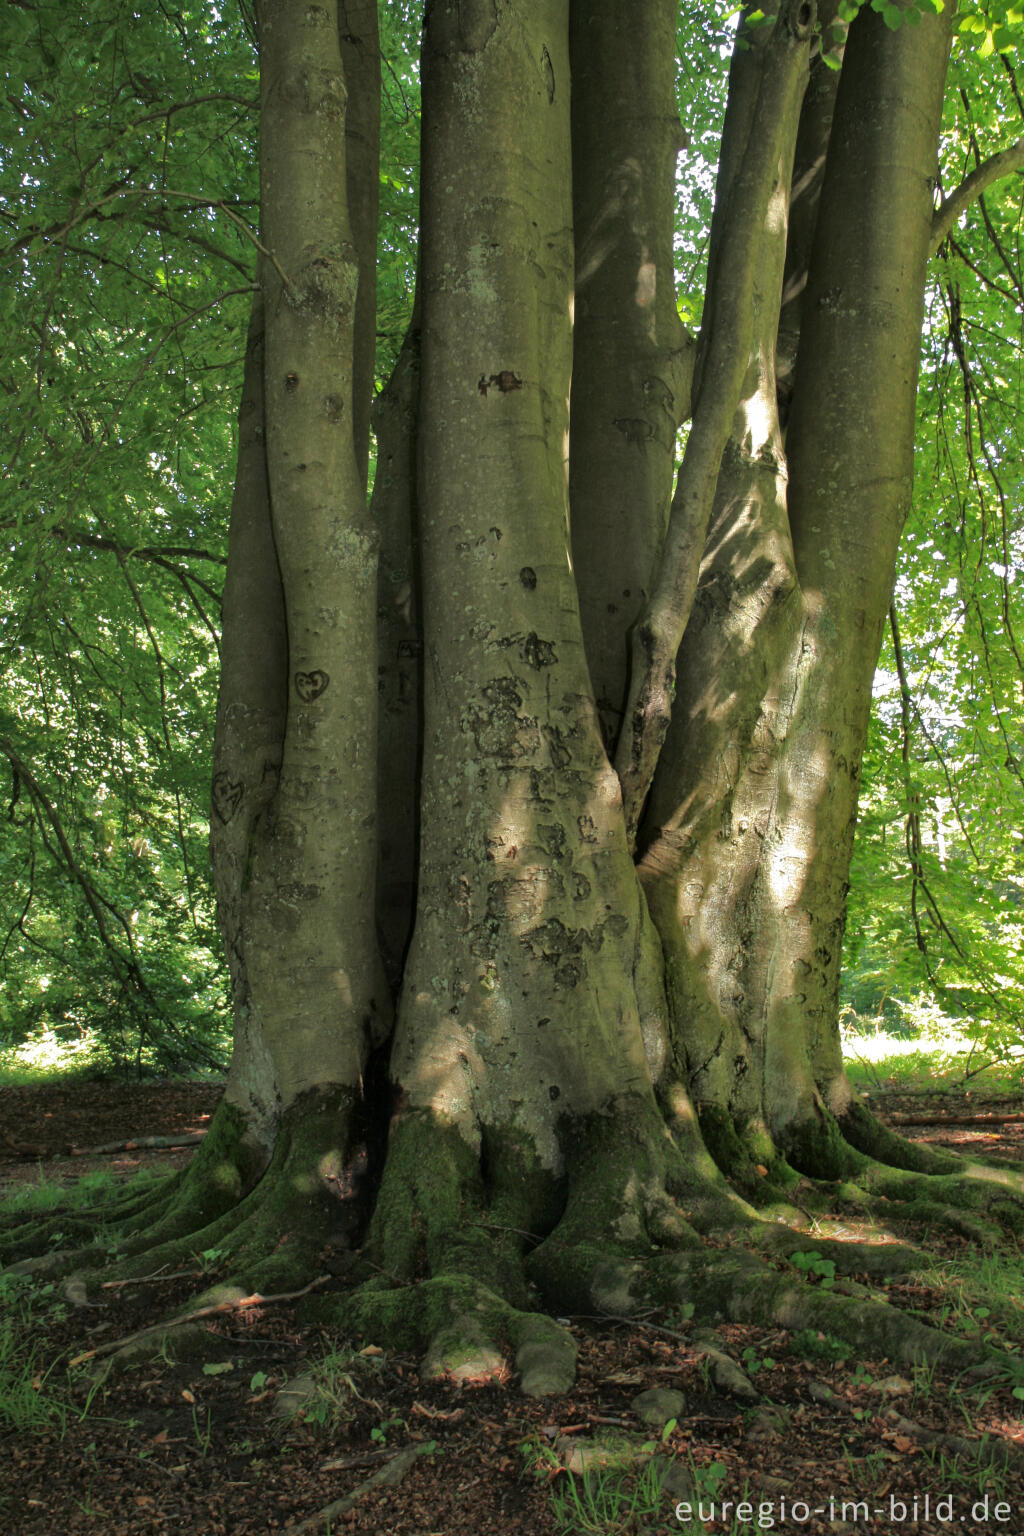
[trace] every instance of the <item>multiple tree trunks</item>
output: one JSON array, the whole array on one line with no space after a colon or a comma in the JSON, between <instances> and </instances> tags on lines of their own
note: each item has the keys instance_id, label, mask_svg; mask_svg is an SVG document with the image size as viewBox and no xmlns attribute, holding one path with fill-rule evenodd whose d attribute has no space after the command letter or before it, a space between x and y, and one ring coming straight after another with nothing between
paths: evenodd
<instances>
[{"instance_id":1,"label":"multiple tree trunks","mask_svg":"<svg viewBox=\"0 0 1024 1536\"><path fill-rule=\"evenodd\" d=\"M784 0L766 25L743 24L731 78L702 332L695 346L676 318L672 268L672 169L680 138L670 66L675 4L646 0L628 27L612 0L427 0L424 31L421 249L415 324L377 411L379 458L370 512L365 499L376 64L373 6L261 0L263 264L249 347L229 564L212 817L217 892L235 989L236 1047L222 1128L157 1228L167 1257L177 1236L231 1250L261 1289L308 1279L322 1247L364 1241L368 1270L345 1315L427 1335L437 1362L505 1331L534 1382L565 1383L570 1346L527 1315L533 1281L550 1305L626 1313L648 1299L764 1307L781 1320L794 1312L794 1290L752 1256L708 1270L702 1238L730 1226L758 1241L754 1202L791 1221L796 1172L870 1186L875 1159L896 1165L884 1193L911 1206L941 1163L909 1151L850 1102L838 1046L838 977L848 871L871 684L911 482L915 381L950 12L893 32L869 9L853 23L835 94L806 0ZM675 493L670 487L677 426L692 421ZM840 1303L818 1309L840 1331Z\"/></svg>"},{"instance_id":2,"label":"multiple tree trunks","mask_svg":"<svg viewBox=\"0 0 1024 1536\"><path fill-rule=\"evenodd\" d=\"M869 13L854 25L836 94L819 60L812 7L787 2L769 26L744 26L730 81L703 328L696 347L677 321L672 273L672 167L681 142L670 66L675 7L653 0L626 30L615 6L544 0L517 10L498 0L427 4L424 30L421 242L415 324L378 409L381 457L369 521L359 483L368 423L352 403L365 389L367 233L364 200L376 73L367 15L269 2L263 5L265 310L262 407L251 385L240 462L239 553L267 582L272 655L245 669L255 615L242 598L229 612L213 843L240 1007L231 1103L262 1111L269 1155L274 1105L332 1085L368 1096L370 1050L387 1039L391 1100L368 1105L370 1119L394 1113L371 1240L382 1259L419 1206L459 1226L465 1201L486 1212L511 1165L520 1170L519 1224L540 1227L570 1196L581 1127L629 1115L645 1165L667 1115L693 1190L701 1157L692 1100L717 1160L741 1179L753 1163L839 1175L850 1152L834 1124L850 1110L836 1037L838 970L858 775L874 666L909 487L915 373L949 17L893 33ZM471 1160L439 1158L464 1196L453 1204L430 1194L422 1164L434 1128L442 1146L456 1132ZM669 495L676 427L693 419L675 495ZM247 689L262 701L272 743L252 740ZM374 633L380 636L380 733L377 729ZM368 925L376 877L379 938ZM795 173L799 214L788 239Z\"/></svg>"}]
</instances>

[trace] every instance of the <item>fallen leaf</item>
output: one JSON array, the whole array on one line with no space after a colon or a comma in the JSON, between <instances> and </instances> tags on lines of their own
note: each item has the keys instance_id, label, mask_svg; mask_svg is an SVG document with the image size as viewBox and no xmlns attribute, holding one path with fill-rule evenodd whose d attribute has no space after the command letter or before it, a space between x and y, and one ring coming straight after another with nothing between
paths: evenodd
<instances>
[{"instance_id":1,"label":"fallen leaf","mask_svg":"<svg viewBox=\"0 0 1024 1536\"><path fill-rule=\"evenodd\" d=\"M464 1410L460 1408L449 1410L437 1409L414 1400L410 1413L431 1419L445 1421L456 1422L464 1416Z\"/></svg>"}]
</instances>

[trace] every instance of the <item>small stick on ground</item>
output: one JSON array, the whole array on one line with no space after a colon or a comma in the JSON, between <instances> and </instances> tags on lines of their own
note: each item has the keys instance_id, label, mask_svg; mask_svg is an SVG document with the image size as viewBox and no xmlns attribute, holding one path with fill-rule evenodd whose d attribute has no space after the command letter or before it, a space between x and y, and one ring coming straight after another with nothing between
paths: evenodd
<instances>
[{"instance_id":1,"label":"small stick on ground","mask_svg":"<svg viewBox=\"0 0 1024 1536\"><path fill-rule=\"evenodd\" d=\"M124 1279L112 1280L101 1282L101 1288L121 1288L131 1286L168 1281L180 1278L199 1278L203 1271L186 1271L168 1272L164 1268L149 1275Z\"/></svg>"},{"instance_id":2,"label":"small stick on ground","mask_svg":"<svg viewBox=\"0 0 1024 1536\"><path fill-rule=\"evenodd\" d=\"M375 1486L396 1486L404 1477L418 1456L432 1453L436 1448L436 1441L430 1441L408 1446L399 1451L383 1466L347 1494L331 1503L303 1521L286 1527L282 1536L302 1536L343 1515Z\"/></svg>"},{"instance_id":3,"label":"small stick on ground","mask_svg":"<svg viewBox=\"0 0 1024 1536\"><path fill-rule=\"evenodd\" d=\"M917 1126L951 1126L964 1127L1024 1123L1024 1113L989 1114L981 1113L969 1115L923 1114L914 1113L902 1114L893 1113L886 1116L887 1121L894 1125Z\"/></svg>"},{"instance_id":4,"label":"small stick on ground","mask_svg":"<svg viewBox=\"0 0 1024 1536\"><path fill-rule=\"evenodd\" d=\"M212 1304L137 1331L80 1354L69 1362L69 1366L76 1366L92 1358L112 1353L145 1337L170 1332L175 1328L214 1315L237 1312L298 1299L327 1282L332 1276L320 1275L300 1290L272 1295L253 1294L249 1296Z\"/></svg>"}]
</instances>

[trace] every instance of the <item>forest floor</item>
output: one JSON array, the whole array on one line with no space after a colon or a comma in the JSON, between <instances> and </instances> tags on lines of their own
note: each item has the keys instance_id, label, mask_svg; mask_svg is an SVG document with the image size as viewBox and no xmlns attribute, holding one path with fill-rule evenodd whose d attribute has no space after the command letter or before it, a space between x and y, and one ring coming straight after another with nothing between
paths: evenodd
<instances>
[{"instance_id":1,"label":"forest floor","mask_svg":"<svg viewBox=\"0 0 1024 1536\"><path fill-rule=\"evenodd\" d=\"M743 1401L716 1384L708 1338L682 1317L655 1313L642 1323L570 1319L579 1344L578 1383L564 1399L525 1400L512 1379L478 1384L421 1380L415 1358L380 1351L373 1339L346 1342L297 1326L287 1301L208 1318L211 1337L201 1359L159 1358L105 1378L70 1359L145 1327L209 1282L219 1256L205 1253L186 1276L107 1288L98 1307L73 1306L58 1286L30 1296L17 1287L0 1294L0 1532L7 1536L189 1532L194 1536L354 1532L385 1536L554 1536L558 1533L756 1532L871 1533L1024 1532L1024 1402L1014 1399L1012 1379L967 1390L951 1373L866 1358L826 1335L722 1325L711 1342L741 1365L756 1395ZM0 1089L0 1195L13 1200L26 1181L69 1182L101 1169L123 1177L146 1167L169 1172L192 1151L133 1147L87 1156L84 1150L146 1137L201 1133L220 1092L211 1085L90 1084ZM872 1106L891 1119L937 1121L900 1127L906 1135L988 1158L1024 1160L1024 1120L1007 1120L1023 1103L974 1093L910 1094L881 1085ZM989 1313L970 1301L970 1245L945 1237L940 1251L949 1264L946 1291L893 1285L890 1299L983 1339ZM1002 1258L1008 1297L1022 1297L1020 1254ZM655 1400L654 1427L644 1424L639 1395L653 1389L678 1395ZM702 1518L690 1528L675 1507L700 1498Z\"/></svg>"}]
</instances>

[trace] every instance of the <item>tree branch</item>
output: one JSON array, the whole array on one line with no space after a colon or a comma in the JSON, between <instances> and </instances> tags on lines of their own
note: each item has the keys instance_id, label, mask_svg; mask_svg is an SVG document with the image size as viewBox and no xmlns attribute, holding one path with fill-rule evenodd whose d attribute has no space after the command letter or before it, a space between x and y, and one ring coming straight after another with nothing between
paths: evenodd
<instances>
[{"instance_id":1,"label":"tree branch","mask_svg":"<svg viewBox=\"0 0 1024 1536\"><path fill-rule=\"evenodd\" d=\"M155 1007L155 1001L141 970L129 922L119 910L98 890L78 862L54 804L8 738L0 736L0 749L28 791L37 811L50 826L59 846L59 854L52 850L53 855L61 861L81 890L92 916L101 941L110 959L116 976L130 998L143 996ZM119 950L108 928L103 908L113 916L125 933L128 951L127 956Z\"/></svg>"},{"instance_id":2,"label":"tree branch","mask_svg":"<svg viewBox=\"0 0 1024 1536\"><path fill-rule=\"evenodd\" d=\"M1024 135L1013 144L990 157L975 168L941 204L933 216L929 256L934 255L962 213L995 181L1024 166Z\"/></svg>"}]
</instances>

